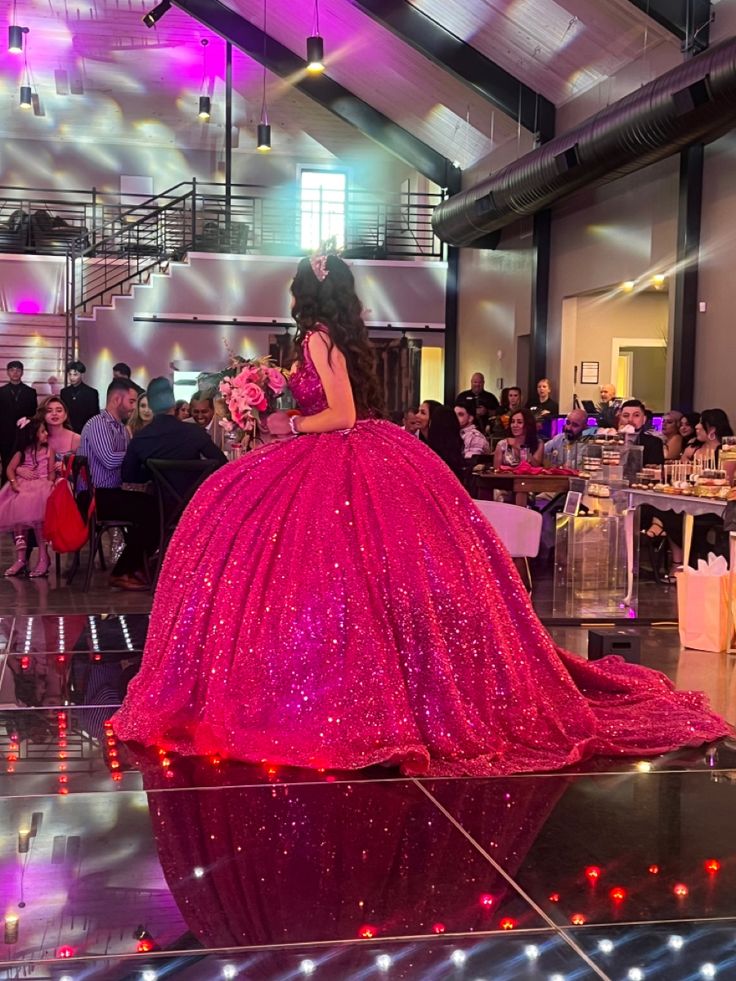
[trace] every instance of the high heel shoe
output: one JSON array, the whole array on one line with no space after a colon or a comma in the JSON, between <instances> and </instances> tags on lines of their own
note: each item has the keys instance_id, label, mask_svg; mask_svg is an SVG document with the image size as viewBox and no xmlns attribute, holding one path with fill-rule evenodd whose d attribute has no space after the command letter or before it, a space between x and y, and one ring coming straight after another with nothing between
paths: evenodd
<instances>
[{"instance_id":1,"label":"high heel shoe","mask_svg":"<svg viewBox=\"0 0 736 981\"><path fill-rule=\"evenodd\" d=\"M23 575L27 571L25 559L17 559L4 573L4 577L17 577Z\"/></svg>"},{"instance_id":2,"label":"high heel shoe","mask_svg":"<svg viewBox=\"0 0 736 981\"><path fill-rule=\"evenodd\" d=\"M47 556L44 563L44 559L39 559L37 564L29 574L29 578L41 578L49 575L50 561Z\"/></svg>"}]
</instances>

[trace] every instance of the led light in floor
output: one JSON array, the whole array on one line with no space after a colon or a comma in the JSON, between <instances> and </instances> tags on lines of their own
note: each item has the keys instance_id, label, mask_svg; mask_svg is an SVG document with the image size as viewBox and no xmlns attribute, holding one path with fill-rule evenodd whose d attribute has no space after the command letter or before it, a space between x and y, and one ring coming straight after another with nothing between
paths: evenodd
<instances>
[{"instance_id":1,"label":"led light in floor","mask_svg":"<svg viewBox=\"0 0 736 981\"><path fill-rule=\"evenodd\" d=\"M383 972L387 972L390 968L392 964L392 958L387 954L380 954L376 959L376 966L379 970Z\"/></svg>"},{"instance_id":2,"label":"led light in floor","mask_svg":"<svg viewBox=\"0 0 736 981\"><path fill-rule=\"evenodd\" d=\"M534 960L538 959L540 953L538 945L527 945L524 949L524 953L529 960Z\"/></svg>"},{"instance_id":3,"label":"led light in floor","mask_svg":"<svg viewBox=\"0 0 736 981\"><path fill-rule=\"evenodd\" d=\"M27 623L26 630L26 634L24 644L24 653L29 654L31 650L31 646L33 626L33 617L29 617Z\"/></svg>"},{"instance_id":4,"label":"led light in floor","mask_svg":"<svg viewBox=\"0 0 736 981\"><path fill-rule=\"evenodd\" d=\"M96 621L94 616L90 615L88 619L93 649L95 652L99 652L99 640Z\"/></svg>"},{"instance_id":5,"label":"led light in floor","mask_svg":"<svg viewBox=\"0 0 736 981\"><path fill-rule=\"evenodd\" d=\"M157 981L157 972L151 969L148 969L143 971L141 976L143 981Z\"/></svg>"},{"instance_id":6,"label":"led light in floor","mask_svg":"<svg viewBox=\"0 0 736 981\"><path fill-rule=\"evenodd\" d=\"M700 976L706 979L711 979L716 977L717 971L715 965L711 963L704 963L700 968Z\"/></svg>"},{"instance_id":7,"label":"led light in floor","mask_svg":"<svg viewBox=\"0 0 736 981\"><path fill-rule=\"evenodd\" d=\"M684 941L682 937L678 935L671 935L668 939L668 947L673 950L677 951L681 950L684 944Z\"/></svg>"},{"instance_id":8,"label":"led light in floor","mask_svg":"<svg viewBox=\"0 0 736 981\"><path fill-rule=\"evenodd\" d=\"M643 970L637 967L630 969L627 976L630 981L644 981L645 976Z\"/></svg>"},{"instance_id":9,"label":"led light in floor","mask_svg":"<svg viewBox=\"0 0 736 981\"><path fill-rule=\"evenodd\" d=\"M301 962L300 967L302 974L306 976L310 976L314 973L316 969L316 965L314 961L310 959L306 959Z\"/></svg>"},{"instance_id":10,"label":"led light in floor","mask_svg":"<svg viewBox=\"0 0 736 981\"><path fill-rule=\"evenodd\" d=\"M564 975L560 974L555 974L550 976L549 981L565 981Z\"/></svg>"},{"instance_id":11,"label":"led light in floor","mask_svg":"<svg viewBox=\"0 0 736 981\"><path fill-rule=\"evenodd\" d=\"M599 951L605 954L609 954L613 951L614 947L613 942L609 939L603 939L599 941L598 946Z\"/></svg>"},{"instance_id":12,"label":"led light in floor","mask_svg":"<svg viewBox=\"0 0 736 981\"><path fill-rule=\"evenodd\" d=\"M454 950L449 957L451 961L455 966L460 967L464 965L467 959L467 955L461 950Z\"/></svg>"},{"instance_id":13,"label":"led light in floor","mask_svg":"<svg viewBox=\"0 0 736 981\"><path fill-rule=\"evenodd\" d=\"M223 968L222 973L224 978L229 980L235 978L237 974L237 970L235 966L231 964L226 964Z\"/></svg>"},{"instance_id":14,"label":"led light in floor","mask_svg":"<svg viewBox=\"0 0 736 981\"><path fill-rule=\"evenodd\" d=\"M193 871L194 877L198 879L202 878L205 873L204 869L201 867L195 867Z\"/></svg>"},{"instance_id":15,"label":"led light in floor","mask_svg":"<svg viewBox=\"0 0 736 981\"><path fill-rule=\"evenodd\" d=\"M651 772L653 768L653 764L649 761L641 761L636 763L636 769L640 772Z\"/></svg>"}]
</instances>

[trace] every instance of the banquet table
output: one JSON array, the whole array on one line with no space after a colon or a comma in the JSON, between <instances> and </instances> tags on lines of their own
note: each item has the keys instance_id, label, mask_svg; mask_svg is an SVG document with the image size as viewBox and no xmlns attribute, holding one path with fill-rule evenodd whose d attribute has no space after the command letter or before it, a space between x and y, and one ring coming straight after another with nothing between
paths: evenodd
<instances>
[{"instance_id":1,"label":"banquet table","mask_svg":"<svg viewBox=\"0 0 736 981\"><path fill-rule=\"evenodd\" d=\"M545 493L555 495L568 492L570 488L570 480L581 479L574 475L536 474L518 474L512 471L490 471L473 474L470 483L471 496L484 500L484 492L490 492L491 499L494 489L514 493L514 503L523 507L527 506L529 495Z\"/></svg>"},{"instance_id":2,"label":"banquet table","mask_svg":"<svg viewBox=\"0 0 736 981\"><path fill-rule=\"evenodd\" d=\"M635 553L634 536L636 513L641 506L647 504L663 511L671 511L683 514L683 538L684 566L689 562L695 516L713 514L722 517L728 502L720 499L669 494L655 491L627 488L622 493L625 499L625 510L624 514L627 567L627 591L624 601L627 605L631 604L633 594Z\"/></svg>"}]
</instances>

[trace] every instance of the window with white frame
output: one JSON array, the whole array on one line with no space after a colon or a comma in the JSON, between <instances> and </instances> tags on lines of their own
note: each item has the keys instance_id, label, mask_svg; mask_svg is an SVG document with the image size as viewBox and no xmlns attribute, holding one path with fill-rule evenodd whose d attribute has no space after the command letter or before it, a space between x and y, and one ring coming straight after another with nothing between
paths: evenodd
<instances>
[{"instance_id":1,"label":"window with white frame","mask_svg":"<svg viewBox=\"0 0 736 981\"><path fill-rule=\"evenodd\" d=\"M345 229L347 176L345 172L303 169L300 175L301 249L315 251L329 242L330 248L341 249L345 244Z\"/></svg>"}]
</instances>

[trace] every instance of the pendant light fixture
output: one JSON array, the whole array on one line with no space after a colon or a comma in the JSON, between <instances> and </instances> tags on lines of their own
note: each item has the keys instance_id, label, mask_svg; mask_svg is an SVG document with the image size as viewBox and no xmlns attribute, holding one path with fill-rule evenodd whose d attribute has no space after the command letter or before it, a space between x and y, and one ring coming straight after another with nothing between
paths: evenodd
<instances>
[{"instance_id":1,"label":"pendant light fixture","mask_svg":"<svg viewBox=\"0 0 736 981\"><path fill-rule=\"evenodd\" d=\"M315 0L313 28L313 33L306 40L307 55L306 59L307 65L307 71L314 74L320 73L324 71L324 44L319 27L319 0Z\"/></svg>"},{"instance_id":2,"label":"pendant light fixture","mask_svg":"<svg viewBox=\"0 0 736 981\"><path fill-rule=\"evenodd\" d=\"M26 45L24 56L24 71L20 89L20 100L19 104L22 109L32 109L32 89L30 73L28 63L28 46Z\"/></svg>"},{"instance_id":3,"label":"pendant light fixture","mask_svg":"<svg viewBox=\"0 0 736 981\"><path fill-rule=\"evenodd\" d=\"M199 104L198 115L199 119L205 121L209 120L211 112L211 99L208 95L200 94L199 99ZM200 88L201 94L205 88L206 76L206 54L208 43L207 38L201 38L201 43L203 54L203 63L202 82Z\"/></svg>"},{"instance_id":4,"label":"pendant light fixture","mask_svg":"<svg viewBox=\"0 0 736 981\"><path fill-rule=\"evenodd\" d=\"M268 116L266 100L266 44L267 36L266 32L267 20L267 0L263 0L263 61L262 84L262 103L260 119L257 129L257 148L258 152L266 153L271 150L271 127L268 121Z\"/></svg>"},{"instance_id":5,"label":"pendant light fixture","mask_svg":"<svg viewBox=\"0 0 736 981\"><path fill-rule=\"evenodd\" d=\"M13 5L12 21L8 28L8 52L16 54L21 53L23 49L23 35L29 32L29 28L19 26L17 22L17 0L14 0Z\"/></svg>"}]
</instances>

